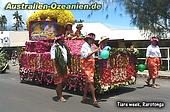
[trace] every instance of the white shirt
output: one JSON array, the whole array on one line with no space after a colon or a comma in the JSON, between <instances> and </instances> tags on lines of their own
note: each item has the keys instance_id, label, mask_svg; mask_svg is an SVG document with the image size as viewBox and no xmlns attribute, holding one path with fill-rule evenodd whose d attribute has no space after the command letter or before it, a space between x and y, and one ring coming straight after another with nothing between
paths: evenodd
<instances>
[{"instance_id":1,"label":"white shirt","mask_svg":"<svg viewBox=\"0 0 170 112\"><path fill-rule=\"evenodd\" d=\"M160 46L156 46L150 45L147 47L146 56L147 57L161 57L161 53L159 47Z\"/></svg>"},{"instance_id":2,"label":"white shirt","mask_svg":"<svg viewBox=\"0 0 170 112\"><path fill-rule=\"evenodd\" d=\"M51 57L51 59L55 59L55 58L56 45L59 45L59 47L61 50L62 54L64 58L64 60L67 64L67 51L65 47L64 46L62 47L61 45L57 44L53 44L50 51Z\"/></svg>"},{"instance_id":3,"label":"white shirt","mask_svg":"<svg viewBox=\"0 0 170 112\"><path fill-rule=\"evenodd\" d=\"M82 45L81 52L81 58L87 58L89 54L90 52L91 54L93 50L90 45L86 42ZM93 54L92 56L94 59L95 55L95 54Z\"/></svg>"}]
</instances>

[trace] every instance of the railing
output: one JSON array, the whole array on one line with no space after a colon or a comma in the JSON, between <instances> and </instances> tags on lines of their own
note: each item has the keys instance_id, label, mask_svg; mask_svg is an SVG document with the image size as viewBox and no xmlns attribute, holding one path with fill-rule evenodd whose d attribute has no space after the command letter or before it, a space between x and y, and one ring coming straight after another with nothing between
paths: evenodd
<instances>
[{"instance_id":1,"label":"railing","mask_svg":"<svg viewBox=\"0 0 170 112\"><path fill-rule=\"evenodd\" d=\"M162 70L168 70L169 72L170 68L170 48L168 47L160 47L162 58L161 58L163 63L162 66ZM144 62L146 58L145 59L146 55L145 57L146 53L146 48L136 48L138 49L140 54L138 58L139 63L140 62Z\"/></svg>"}]
</instances>

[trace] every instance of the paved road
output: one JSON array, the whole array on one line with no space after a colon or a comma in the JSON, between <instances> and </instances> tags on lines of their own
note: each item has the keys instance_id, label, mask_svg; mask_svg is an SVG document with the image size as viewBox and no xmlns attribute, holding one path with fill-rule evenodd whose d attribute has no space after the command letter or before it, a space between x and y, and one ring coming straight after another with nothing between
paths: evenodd
<instances>
[{"instance_id":1,"label":"paved road","mask_svg":"<svg viewBox=\"0 0 170 112\"><path fill-rule=\"evenodd\" d=\"M144 86L144 79L140 77L137 81L137 84L132 86L121 88L117 90L110 93L104 95L100 95L98 98L100 99L101 108L96 108L89 104L84 104L80 103L81 97L81 95L72 94L67 92L64 93L65 97L69 100L65 103L60 103L56 101L56 97L55 90L53 89L38 86L29 84L24 84L19 82L18 70L14 67L9 72L5 74L0 74L0 112L169 112L170 108L170 80L168 79L159 79L159 83L161 84L161 88L160 89L156 89ZM165 103L165 107L161 108L147 108L141 107L143 108L136 107L138 108L130 107L117 107L117 101L126 102L140 102L144 101L149 102L149 101L154 102L163 102Z\"/></svg>"}]
</instances>

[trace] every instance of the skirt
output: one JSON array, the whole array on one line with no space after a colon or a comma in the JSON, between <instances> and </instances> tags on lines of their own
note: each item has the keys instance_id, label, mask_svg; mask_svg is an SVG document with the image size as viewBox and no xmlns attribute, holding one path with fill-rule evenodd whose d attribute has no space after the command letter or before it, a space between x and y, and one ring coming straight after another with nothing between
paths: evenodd
<instances>
[{"instance_id":1,"label":"skirt","mask_svg":"<svg viewBox=\"0 0 170 112\"><path fill-rule=\"evenodd\" d=\"M87 83L88 83L92 82L93 84L94 80L95 66L95 59L91 58L89 59L81 59L81 64L82 70L85 74L87 76L85 78Z\"/></svg>"},{"instance_id":2,"label":"skirt","mask_svg":"<svg viewBox=\"0 0 170 112\"><path fill-rule=\"evenodd\" d=\"M158 76L158 72L160 69L160 58L158 57L150 57L147 59L147 63L149 74L149 76L153 79L157 78Z\"/></svg>"}]
</instances>

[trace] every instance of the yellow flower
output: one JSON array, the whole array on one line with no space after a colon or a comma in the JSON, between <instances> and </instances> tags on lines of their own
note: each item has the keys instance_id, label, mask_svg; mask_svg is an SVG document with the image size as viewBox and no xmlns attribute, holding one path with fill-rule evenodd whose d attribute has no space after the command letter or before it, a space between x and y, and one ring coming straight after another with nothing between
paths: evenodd
<instances>
[{"instance_id":1,"label":"yellow flower","mask_svg":"<svg viewBox=\"0 0 170 112\"><path fill-rule=\"evenodd\" d=\"M29 25L30 21L41 19L42 20L46 20L48 17L52 20L56 21L58 24L63 26L69 22L73 23L74 21L74 16L72 12L68 10L42 10L38 11L34 13L28 18L26 23L28 31L29 29Z\"/></svg>"}]
</instances>

